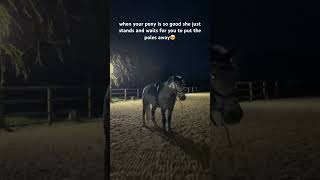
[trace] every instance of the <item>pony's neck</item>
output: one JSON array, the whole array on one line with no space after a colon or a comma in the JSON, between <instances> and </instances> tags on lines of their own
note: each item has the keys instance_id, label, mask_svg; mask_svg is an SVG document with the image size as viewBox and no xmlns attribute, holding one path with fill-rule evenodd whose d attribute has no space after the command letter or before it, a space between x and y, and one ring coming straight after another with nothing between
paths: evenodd
<instances>
[{"instance_id":1,"label":"pony's neck","mask_svg":"<svg viewBox=\"0 0 320 180\"><path fill-rule=\"evenodd\" d=\"M176 95L177 93L176 88L173 82L167 81L165 83L165 87L168 88L169 92L172 94Z\"/></svg>"}]
</instances>

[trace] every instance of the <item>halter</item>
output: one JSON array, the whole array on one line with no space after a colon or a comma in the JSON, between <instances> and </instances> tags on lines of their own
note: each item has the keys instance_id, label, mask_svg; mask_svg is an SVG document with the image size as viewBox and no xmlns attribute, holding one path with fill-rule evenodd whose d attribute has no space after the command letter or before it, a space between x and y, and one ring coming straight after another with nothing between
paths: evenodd
<instances>
[{"instance_id":1,"label":"halter","mask_svg":"<svg viewBox=\"0 0 320 180\"><path fill-rule=\"evenodd\" d=\"M174 78L173 79L170 83L174 83L174 87L169 89L173 89L175 94L179 93L183 93L184 92L183 89L183 87L181 91L180 92L177 88L177 84L175 83L180 82L180 81L175 81ZM182 84L183 82L183 80L181 80Z\"/></svg>"},{"instance_id":2,"label":"halter","mask_svg":"<svg viewBox=\"0 0 320 180\"><path fill-rule=\"evenodd\" d=\"M174 89L176 93L183 93L184 91L183 90L181 91L177 90L177 85L175 80L174 82Z\"/></svg>"}]
</instances>

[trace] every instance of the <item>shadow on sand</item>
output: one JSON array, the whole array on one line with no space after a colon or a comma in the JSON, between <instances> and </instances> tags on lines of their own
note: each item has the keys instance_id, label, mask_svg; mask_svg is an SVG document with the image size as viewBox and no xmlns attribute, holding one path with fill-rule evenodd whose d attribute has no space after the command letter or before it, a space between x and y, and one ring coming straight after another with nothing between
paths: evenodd
<instances>
[{"instance_id":1,"label":"shadow on sand","mask_svg":"<svg viewBox=\"0 0 320 180\"><path fill-rule=\"evenodd\" d=\"M210 167L210 157L209 159L210 150L208 146L201 145L200 143L197 143L175 132L164 132L162 128L158 127L152 127L154 128L148 127L146 126L145 128L158 135L171 144L175 146L177 146L187 154L193 159L198 161L202 166L205 170L206 169Z\"/></svg>"}]
</instances>

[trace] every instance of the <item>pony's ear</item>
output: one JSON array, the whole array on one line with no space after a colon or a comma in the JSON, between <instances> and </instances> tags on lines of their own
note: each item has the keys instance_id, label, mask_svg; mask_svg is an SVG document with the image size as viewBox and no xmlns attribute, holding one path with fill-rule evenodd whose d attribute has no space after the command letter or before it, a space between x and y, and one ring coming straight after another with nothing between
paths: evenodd
<instances>
[{"instance_id":1,"label":"pony's ear","mask_svg":"<svg viewBox=\"0 0 320 180\"><path fill-rule=\"evenodd\" d=\"M175 75L172 76L171 75L167 81L169 81L167 82L174 81L175 77Z\"/></svg>"},{"instance_id":2,"label":"pony's ear","mask_svg":"<svg viewBox=\"0 0 320 180\"><path fill-rule=\"evenodd\" d=\"M177 75L174 75L173 81L175 82L179 80L178 79Z\"/></svg>"},{"instance_id":3,"label":"pony's ear","mask_svg":"<svg viewBox=\"0 0 320 180\"><path fill-rule=\"evenodd\" d=\"M183 80L182 76L178 75L175 75L174 77L174 81L182 82Z\"/></svg>"},{"instance_id":4,"label":"pony's ear","mask_svg":"<svg viewBox=\"0 0 320 180\"><path fill-rule=\"evenodd\" d=\"M174 82L175 81L178 81L178 75L176 73L173 77Z\"/></svg>"}]
</instances>

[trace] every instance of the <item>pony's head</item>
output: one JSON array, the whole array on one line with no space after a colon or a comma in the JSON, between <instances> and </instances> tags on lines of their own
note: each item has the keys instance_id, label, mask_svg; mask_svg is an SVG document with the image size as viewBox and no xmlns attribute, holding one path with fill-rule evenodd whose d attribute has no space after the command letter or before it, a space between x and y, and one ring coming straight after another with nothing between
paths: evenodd
<instances>
[{"instance_id":1,"label":"pony's head","mask_svg":"<svg viewBox=\"0 0 320 180\"><path fill-rule=\"evenodd\" d=\"M177 75L173 75L175 76L171 76L167 81L169 87L179 98L179 100L184 101L186 98L184 91L185 84L184 80L181 76Z\"/></svg>"}]
</instances>

